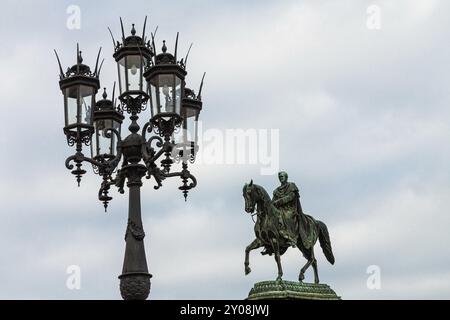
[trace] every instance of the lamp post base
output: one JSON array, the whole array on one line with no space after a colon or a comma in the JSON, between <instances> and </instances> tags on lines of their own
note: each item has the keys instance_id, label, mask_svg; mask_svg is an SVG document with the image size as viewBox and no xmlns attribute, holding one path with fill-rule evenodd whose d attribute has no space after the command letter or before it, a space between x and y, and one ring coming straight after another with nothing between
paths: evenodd
<instances>
[{"instance_id":1,"label":"lamp post base","mask_svg":"<svg viewBox=\"0 0 450 320\"><path fill-rule=\"evenodd\" d=\"M152 275L148 273L144 273L136 272L135 273L131 272L132 273L126 273L119 276L120 282L120 289L121 295L124 300L144 300L148 297L150 290L151 282L150 284L150 279Z\"/></svg>"}]
</instances>

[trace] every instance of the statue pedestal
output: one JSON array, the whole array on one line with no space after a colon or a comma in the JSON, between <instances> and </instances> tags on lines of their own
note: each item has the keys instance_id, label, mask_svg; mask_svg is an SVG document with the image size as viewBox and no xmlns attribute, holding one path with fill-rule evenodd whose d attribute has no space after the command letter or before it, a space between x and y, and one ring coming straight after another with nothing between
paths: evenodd
<instances>
[{"instance_id":1,"label":"statue pedestal","mask_svg":"<svg viewBox=\"0 0 450 320\"><path fill-rule=\"evenodd\" d=\"M321 284L303 283L291 281L264 281L256 283L248 295L247 300L262 300L266 299L271 300L294 300L298 299L319 300L338 300L342 299L326 284Z\"/></svg>"}]
</instances>

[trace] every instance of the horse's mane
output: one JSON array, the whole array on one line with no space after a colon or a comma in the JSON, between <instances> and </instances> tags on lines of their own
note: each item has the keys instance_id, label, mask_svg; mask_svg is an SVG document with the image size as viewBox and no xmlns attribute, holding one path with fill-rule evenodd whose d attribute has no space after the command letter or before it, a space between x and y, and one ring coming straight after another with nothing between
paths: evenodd
<instances>
[{"instance_id":1,"label":"horse's mane","mask_svg":"<svg viewBox=\"0 0 450 320\"><path fill-rule=\"evenodd\" d=\"M255 184L254 185L257 191L263 200L270 202L271 200L271 199L269 195L265 189L265 188L259 185Z\"/></svg>"}]
</instances>

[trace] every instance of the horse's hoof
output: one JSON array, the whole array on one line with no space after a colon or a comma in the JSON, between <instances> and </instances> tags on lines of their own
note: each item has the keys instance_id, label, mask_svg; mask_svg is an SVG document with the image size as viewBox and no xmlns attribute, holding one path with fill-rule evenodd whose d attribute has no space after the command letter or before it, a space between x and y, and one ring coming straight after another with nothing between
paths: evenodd
<instances>
[{"instance_id":1,"label":"horse's hoof","mask_svg":"<svg viewBox=\"0 0 450 320\"><path fill-rule=\"evenodd\" d=\"M300 274L299 277L299 282L303 282L303 281L305 277L303 274Z\"/></svg>"},{"instance_id":2,"label":"horse's hoof","mask_svg":"<svg viewBox=\"0 0 450 320\"><path fill-rule=\"evenodd\" d=\"M250 267L246 267L245 270L245 275L247 275L251 272L251 268Z\"/></svg>"},{"instance_id":3,"label":"horse's hoof","mask_svg":"<svg viewBox=\"0 0 450 320\"><path fill-rule=\"evenodd\" d=\"M278 282L282 281L282 277L280 276L279 275L276 279L277 283Z\"/></svg>"}]
</instances>

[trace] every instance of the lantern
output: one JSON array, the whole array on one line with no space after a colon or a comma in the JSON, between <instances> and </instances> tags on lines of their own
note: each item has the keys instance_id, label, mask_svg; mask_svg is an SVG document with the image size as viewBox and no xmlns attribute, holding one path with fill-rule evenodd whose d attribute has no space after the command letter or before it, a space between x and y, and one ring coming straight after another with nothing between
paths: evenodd
<instances>
[{"instance_id":1,"label":"lantern","mask_svg":"<svg viewBox=\"0 0 450 320\"><path fill-rule=\"evenodd\" d=\"M60 62L58 57L58 61L60 68L60 87L64 97L65 122L64 131L70 145L81 142L88 143L93 132L93 107L95 104L95 96L100 86L97 73L98 57L96 67L93 74L88 66L83 63L81 52L77 45L77 64L73 66L64 74L62 70Z\"/></svg>"},{"instance_id":2,"label":"lantern","mask_svg":"<svg viewBox=\"0 0 450 320\"><path fill-rule=\"evenodd\" d=\"M92 139L91 150L91 157L100 162L114 158L117 153L117 142L118 137L110 129L115 129L120 137L121 126L124 116L116 109L112 100L107 99L106 89L104 88L103 99L96 103L93 114L94 130L94 135Z\"/></svg>"},{"instance_id":3,"label":"lantern","mask_svg":"<svg viewBox=\"0 0 450 320\"><path fill-rule=\"evenodd\" d=\"M113 56L117 63L120 96L119 97L120 100L129 104L133 101L135 101L140 105L145 104L148 99L146 84L143 80L143 76L144 70L147 66L153 54L150 48L150 44L146 44L144 40L145 24L142 37L136 35L136 31L133 24L132 26L131 35L126 38L123 33L123 25L121 20L122 30L122 35L123 43L117 45Z\"/></svg>"},{"instance_id":4,"label":"lantern","mask_svg":"<svg viewBox=\"0 0 450 320\"><path fill-rule=\"evenodd\" d=\"M184 80L187 73L182 66L178 64L175 56L167 52L167 48L163 40L162 53L155 56L155 60L154 65L148 68L144 75L148 85L151 108L151 121L162 131L162 121L167 121L172 120L175 126L181 124L182 119L181 114L181 101L184 93ZM170 135L173 132L165 132Z\"/></svg>"},{"instance_id":5,"label":"lantern","mask_svg":"<svg viewBox=\"0 0 450 320\"><path fill-rule=\"evenodd\" d=\"M192 163L195 159L195 155L198 150L198 122L199 116L202 106L201 95L195 95L194 91L186 87L184 90L185 95L182 101L181 114L183 119L181 132L175 137L175 147L178 157L182 158L185 161L189 159Z\"/></svg>"}]
</instances>

